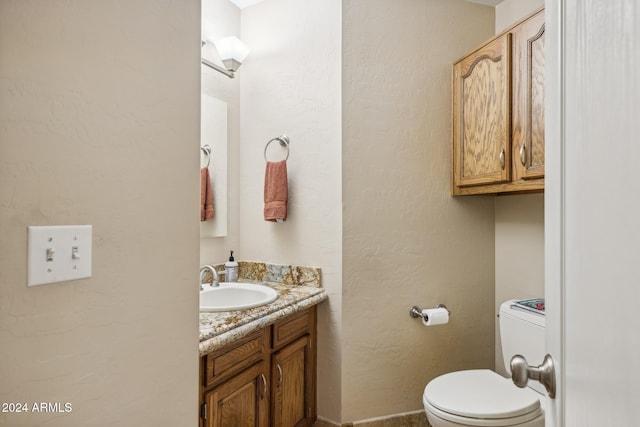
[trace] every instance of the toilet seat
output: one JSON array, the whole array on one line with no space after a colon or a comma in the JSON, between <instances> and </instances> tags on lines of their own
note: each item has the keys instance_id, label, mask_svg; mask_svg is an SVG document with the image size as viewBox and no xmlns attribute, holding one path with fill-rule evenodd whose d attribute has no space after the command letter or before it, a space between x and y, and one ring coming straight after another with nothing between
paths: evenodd
<instances>
[{"instance_id":1,"label":"toilet seat","mask_svg":"<svg viewBox=\"0 0 640 427\"><path fill-rule=\"evenodd\" d=\"M509 426L521 424L541 417L544 413L540 405L540 395L528 388L519 389L508 380L489 370L469 370L449 373L436 378L427 384L423 396L423 402L426 408L431 414L448 421L470 426Z\"/></svg>"}]
</instances>

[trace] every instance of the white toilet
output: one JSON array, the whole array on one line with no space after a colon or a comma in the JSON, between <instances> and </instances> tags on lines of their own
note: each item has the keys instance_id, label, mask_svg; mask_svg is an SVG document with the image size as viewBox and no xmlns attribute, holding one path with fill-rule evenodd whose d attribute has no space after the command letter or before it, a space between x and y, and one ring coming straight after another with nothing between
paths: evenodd
<instances>
[{"instance_id":1,"label":"white toilet","mask_svg":"<svg viewBox=\"0 0 640 427\"><path fill-rule=\"evenodd\" d=\"M428 420L432 427L491 426L543 427L545 425L543 405L546 393L544 387L536 381L530 381L525 389L517 388L509 378L505 378L493 371L484 369L452 372L438 377L429 382L424 390L423 401ZM503 359L508 373L510 373L510 360L513 355L521 354L532 364L542 363L545 352L545 323L544 314L526 310L515 306L515 299L501 304L499 317Z\"/></svg>"}]
</instances>

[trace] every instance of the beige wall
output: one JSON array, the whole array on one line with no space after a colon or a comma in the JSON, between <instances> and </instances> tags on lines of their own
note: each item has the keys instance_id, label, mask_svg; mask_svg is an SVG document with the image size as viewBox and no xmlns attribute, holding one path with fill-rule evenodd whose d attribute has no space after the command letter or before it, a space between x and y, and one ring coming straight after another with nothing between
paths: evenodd
<instances>
[{"instance_id":1,"label":"beige wall","mask_svg":"<svg viewBox=\"0 0 640 427\"><path fill-rule=\"evenodd\" d=\"M495 280L495 313L499 313L499 305L507 299L544 297L544 194L495 197ZM495 7L497 33L544 6L544 0L506 0ZM498 317L496 320L496 339L495 366L497 372L506 375L500 341Z\"/></svg>"},{"instance_id":2,"label":"beige wall","mask_svg":"<svg viewBox=\"0 0 640 427\"><path fill-rule=\"evenodd\" d=\"M197 309L198 226L199 54L199 0L162 2L138 0L117 3L79 0L57 1L0 1L0 402L70 402L72 413L14 414L0 413L0 426L197 425L198 320ZM93 224L93 278L30 288L26 287L27 225Z\"/></svg>"},{"instance_id":3,"label":"beige wall","mask_svg":"<svg viewBox=\"0 0 640 427\"><path fill-rule=\"evenodd\" d=\"M253 50L240 70L241 88L240 200L239 221L240 247L237 253L238 259L321 267L323 284L329 295L329 300L319 306L318 333L318 409L320 414L330 419L339 420L341 407L340 384L341 361L340 344L342 270L341 117L341 0L269 0L242 10L242 37ZM263 221L264 147L268 140L281 134L290 135L290 156L287 163L289 178L288 218L284 224ZM269 152L272 160L281 159L277 149ZM279 148L276 143L269 148Z\"/></svg>"},{"instance_id":4,"label":"beige wall","mask_svg":"<svg viewBox=\"0 0 640 427\"><path fill-rule=\"evenodd\" d=\"M494 356L494 199L485 197L451 198L450 193L450 164L451 62L492 36L494 28L494 12L491 8L461 1L441 0L410 1L349 0L343 2L343 333L342 388L343 422L422 409L422 392L428 381L438 375L454 370L492 367ZM439 303L446 303L453 313L449 325L427 328L409 316L409 308L415 304L426 308Z\"/></svg>"}]
</instances>

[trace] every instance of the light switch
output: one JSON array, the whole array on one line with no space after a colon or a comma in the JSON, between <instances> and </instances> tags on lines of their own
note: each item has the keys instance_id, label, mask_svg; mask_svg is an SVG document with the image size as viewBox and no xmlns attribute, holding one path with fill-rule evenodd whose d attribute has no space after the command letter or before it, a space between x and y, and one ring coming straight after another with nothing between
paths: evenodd
<instances>
[{"instance_id":1,"label":"light switch","mask_svg":"<svg viewBox=\"0 0 640 427\"><path fill-rule=\"evenodd\" d=\"M92 271L92 225L77 225L73 226L28 226L28 269L27 286L33 286L91 277Z\"/></svg>"}]
</instances>

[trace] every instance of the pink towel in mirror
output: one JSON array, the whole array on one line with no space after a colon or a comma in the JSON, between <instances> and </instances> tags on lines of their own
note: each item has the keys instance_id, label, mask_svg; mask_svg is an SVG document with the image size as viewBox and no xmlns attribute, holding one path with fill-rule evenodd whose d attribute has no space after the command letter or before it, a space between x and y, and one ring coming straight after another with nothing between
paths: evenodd
<instances>
[{"instance_id":1,"label":"pink towel in mirror","mask_svg":"<svg viewBox=\"0 0 640 427\"><path fill-rule=\"evenodd\" d=\"M200 187L201 191L200 212L200 221L208 221L214 219L215 213L213 203L213 191L210 176L209 169L205 167L201 169L201 178Z\"/></svg>"}]
</instances>

